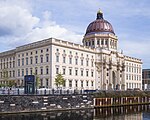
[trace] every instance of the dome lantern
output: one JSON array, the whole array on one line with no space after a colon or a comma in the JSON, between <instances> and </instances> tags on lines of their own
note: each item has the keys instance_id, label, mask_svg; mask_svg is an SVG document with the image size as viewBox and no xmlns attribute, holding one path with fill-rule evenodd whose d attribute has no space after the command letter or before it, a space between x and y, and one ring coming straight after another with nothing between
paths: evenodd
<instances>
[{"instance_id":1,"label":"dome lantern","mask_svg":"<svg viewBox=\"0 0 150 120\"><path fill-rule=\"evenodd\" d=\"M103 19L103 12L99 9L97 12L97 19Z\"/></svg>"}]
</instances>

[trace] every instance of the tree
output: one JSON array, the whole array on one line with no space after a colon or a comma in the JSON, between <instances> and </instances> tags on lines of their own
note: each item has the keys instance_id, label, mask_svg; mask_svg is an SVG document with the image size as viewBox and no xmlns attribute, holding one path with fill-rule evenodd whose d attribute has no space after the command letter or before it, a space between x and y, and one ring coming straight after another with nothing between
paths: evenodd
<instances>
[{"instance_id":1,"label":"tree","mask_svg":"<svg viewBox=\"0 0 150 120\"><path fill-rule=\"evenodd\" d=\"M8 74L8 70L7 69L3 69L2 72L2 80L3 78L6 83L5 85L3 84L0 86L11 87L15 85L15 80L10 80L10 78Z\"/></svg>"},{"instance_id":2,"label":"tree","mask_svg":"<svg viewBox=\"0 0 150 120\"><path fill-rule=\"evenodd\" d=\"M57 74L55 79L55 83L58 89L60 86L64 86L65 84L65 80L62 75L63 74Z\"/></svg>"}]
</instances>

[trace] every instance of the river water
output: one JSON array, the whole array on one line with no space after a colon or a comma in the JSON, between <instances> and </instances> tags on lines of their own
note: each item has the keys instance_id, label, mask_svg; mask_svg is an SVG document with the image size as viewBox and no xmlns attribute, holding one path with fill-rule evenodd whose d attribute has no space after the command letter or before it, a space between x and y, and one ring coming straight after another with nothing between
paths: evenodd
<instances>
[{"instance_id":1,"label":"river water","mask_svg":"<svg viewBox=\"0 0 150 120\"><path fill-rule=\"evenodd\" d=\"M141 105L143 106L129 106L123 107L105 108L94 109L78 110L53 112L43 112L39 113L25 114L20 114L4 115L0 115L0 120L150 120L150 106L146 105Z\"/></svg>"}]
</instances>

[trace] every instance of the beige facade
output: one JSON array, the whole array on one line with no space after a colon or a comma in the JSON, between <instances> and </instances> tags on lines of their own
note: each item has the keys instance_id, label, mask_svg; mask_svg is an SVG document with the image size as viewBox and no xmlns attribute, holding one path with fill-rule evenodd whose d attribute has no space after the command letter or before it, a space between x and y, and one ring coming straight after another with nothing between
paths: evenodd
<instances>
[{"instance_id":1,"label":"beige facade","mask_svg":"<svg viewBox=\"0 0 150 120\"><path fill-rule=\"evenodd\" d=\"M100 14L100 19L99 16L95 22L91 24L96 24L97 21L100 26L103 22L103 27L107 27L107 29L99 29L95 33L95 28L91 27L90 24L85 35L83 39L83 45L81 45L65 41L52 38L47 39L29 44L17 47L13 50L0 53L0 84L7 84L8 80L6 78L15 82L16 86L23 86L24 76L27 75L37 74L40 78L40 87L54 88L56 87L55 82L55 78L58 73L63 74L66 82L64 88L69 89L90 89L112 90L117 89L124 90L130 88L130 89L137 88L141 89L142 85L142 60L126 56L122 53L118 52L118 37L114 34L111 24L101 18L102 13L97 13Z\"/></svg>"}]
</instances>

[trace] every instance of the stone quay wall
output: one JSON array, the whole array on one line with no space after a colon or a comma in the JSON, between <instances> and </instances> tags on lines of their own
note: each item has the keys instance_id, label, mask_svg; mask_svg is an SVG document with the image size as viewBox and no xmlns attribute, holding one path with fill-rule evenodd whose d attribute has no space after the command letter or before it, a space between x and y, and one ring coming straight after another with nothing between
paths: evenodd
<instances>
[{"instance_id":1,"label":"stone quay wall","mask_svg":"<svg viewBox=\"0 0 150 120\"><path fill-rule=\"evenodd\" d=\"M63 95L55 96L57 95L52 96L44 95L39 96L35 95L21 95L17 96L7 95L0 95L0 114L9 113L13 113L30 112L36 112L45 111L62 110L79 109L91 108L95 107L93 105L93 96L91 95Z\"/></svg>"}]
</instances>

